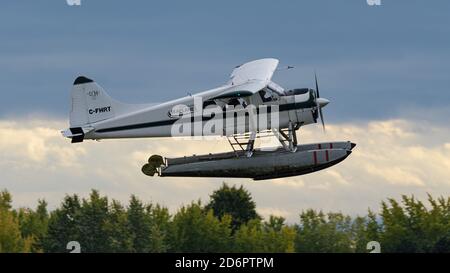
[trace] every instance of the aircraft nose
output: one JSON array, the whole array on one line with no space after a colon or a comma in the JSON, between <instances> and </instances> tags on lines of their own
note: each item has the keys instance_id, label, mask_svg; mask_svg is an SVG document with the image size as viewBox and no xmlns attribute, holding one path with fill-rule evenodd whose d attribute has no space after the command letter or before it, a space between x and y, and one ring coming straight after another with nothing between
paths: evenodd
<instances>
[{"instance_id":1,"label":"aircraft nose","mask_svg":"<svg viewBox=\"0 0 450 273\"><path fill-rule=\"evenodd\" d=\"M317 102L320 107L322 108L329 104L331 102L327 99L323 98L317 98Z\"/></svg>"}]
</instances>

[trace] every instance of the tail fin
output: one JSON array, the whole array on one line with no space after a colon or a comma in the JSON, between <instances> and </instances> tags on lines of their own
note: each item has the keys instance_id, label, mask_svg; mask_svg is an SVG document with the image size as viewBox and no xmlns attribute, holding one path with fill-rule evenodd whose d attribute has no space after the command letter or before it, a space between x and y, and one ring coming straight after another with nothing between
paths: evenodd
<instances>
[{"instance_id":1,"label":"tail fin","mask_svg":"<svg viewBox=\"0 0 450 273\"><path fill-rule=\"evenodd\" d=\"M94 129L91 124L141 110L152 105L153 104L125 104L117 101L111 98L102 87L92 80L83 76L79 76L74 82L71 94L70 128L62 132L63 136L72 139L72 143L82 142L87 134Z\"/></svg>"},{"instance_id":2,"label":"tail fin","mask_svg":"<svg viewBox=\"0 0 450 273\"><path fill-rule=\"evenodd\" d=\"M105 91L104 89L92 80L83 76L79 76L75 81L71 93L71 98L72 108L70 114L70 127L79 127L100 121L112 118L115 116L114 101Z\"/></svg>"}]
</instances>

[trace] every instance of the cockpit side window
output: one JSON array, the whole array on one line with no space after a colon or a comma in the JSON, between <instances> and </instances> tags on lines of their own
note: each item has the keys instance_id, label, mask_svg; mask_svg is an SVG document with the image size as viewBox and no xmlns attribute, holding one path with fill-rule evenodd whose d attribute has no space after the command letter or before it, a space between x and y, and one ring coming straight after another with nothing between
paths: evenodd
<instances>
[{"instance_id":1,"label":"cockpit side window","mask_svg":"<svg viewBox=\"0 0 450 273\"><path fill-rule=\"evenodd\" d=\"M259 92L261 98L264 103L267 102L273 101L273 96L272 91L271 91L267 89L264 89Z\"/></svg>"}]
</instances>

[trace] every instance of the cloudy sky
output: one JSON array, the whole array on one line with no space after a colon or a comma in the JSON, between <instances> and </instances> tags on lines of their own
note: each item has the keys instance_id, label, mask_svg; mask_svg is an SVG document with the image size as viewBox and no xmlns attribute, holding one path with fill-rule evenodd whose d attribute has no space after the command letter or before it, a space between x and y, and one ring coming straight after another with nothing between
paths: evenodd
<instances>
[{"instance_id":1,"label":"cloudy sky","mask_svg":"<svg viewBox=\"0 0 450 273\"><path fill-rule=\"evenodd\" d=\"M146 201L160 202L173 210L199 197L206 201L209 193L224 181L233 184L243 184L251 191L262 215L277 214L296 222L298 212L307 208L341 211L352 214L365 213L368 207L378 209L380 200L411 193L423 199L427 192L437 195L450 195L450 30L450 1L383 0L380 7L368 7L365 0L279 1L142 1L82 0L81 7L69 7L64 0L18 1L3 1L0 11L0 188L6 188L13 193L15 206L35 206L37 198L46 198L54 208L65 193L77 193L84 196L93 188L120 200L126 200L133 192ZM131 103L163 101L217 86L225 82L233 67L243 62L264 57L277 57L283 65L294 65L296 69L278 72L273 79L286 87L312 87L314 70L318 71L321 95L331 100L325 111L327 135L314 125L304 129L300 137L302 142L340 140L351 140L359 145L345 162L324 171L304 176L259 182L242 179L213 179L147 178L139 172L140 167L151 154L174 156L228 149L223 141L176 141L167 139L117 140L71 145L59 135L59 130L67 127L70 88L74 78L81 74L94 78L116 99Z\"/></svg>"}]
</instances>

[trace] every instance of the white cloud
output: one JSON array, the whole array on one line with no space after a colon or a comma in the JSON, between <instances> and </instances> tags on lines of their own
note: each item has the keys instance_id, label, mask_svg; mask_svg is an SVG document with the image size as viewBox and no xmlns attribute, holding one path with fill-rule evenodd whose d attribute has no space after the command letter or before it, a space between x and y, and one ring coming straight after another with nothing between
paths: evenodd
<instances>
[{"instance_id":1,"label":"white cloud","mask_svg":"<svg viewBox=\"0 0 450 273\"><path fill-rule=\"evenodd\" d=\"M77 193L85 197L92 187L111 197L126 202L131 194L137 194L142 200L158 202L175 211L179 206L200 198L206 203L211 192L219 187L223 181L230 184L243 185L252 193L261 214L266 217L271 213L286 217L291 221L297 221L298 213L308 208L338 211L353 214L364 214L368 207L377 209L381 200L390 197L398 197L402 194L414 194L418 197L425 197L427 192L436 195L450 195L450 129L444 126L413 122L402 119L370 122L366 124L360 123L331 124L327 126L327 134L323 134L318 126L310 126L301 130L301 142L350 140L358 144L347 160L326 170L303 176L255 182L247 179L172 178L146 177L139 170L150 155L177 156L223 151L228 149L226 141L214 140L210 141L162 139L116 140L97 142L88 141L74 146L60 135L59 130L66 127L66 122L43 119L0 120L0 188L6 188L14 194L14 206L34 206L38 198L46 198L52 207L56 207L66 193Z\"/></svg>"},{"instance_id":2,"label":"white cloud","mask_svg":"<svg viewBox=\"0 0 450 273\"><path fill-rule=\"evenodd\" d=\"M276 216L287 218L287 217L291 216L291 213L288 211L283 209L268 207L260 207L262 208L257 208L257 210L258 214L264 218L266 220L268 220L269 219L271 215Z\"/></svg>"}]
</instances>

